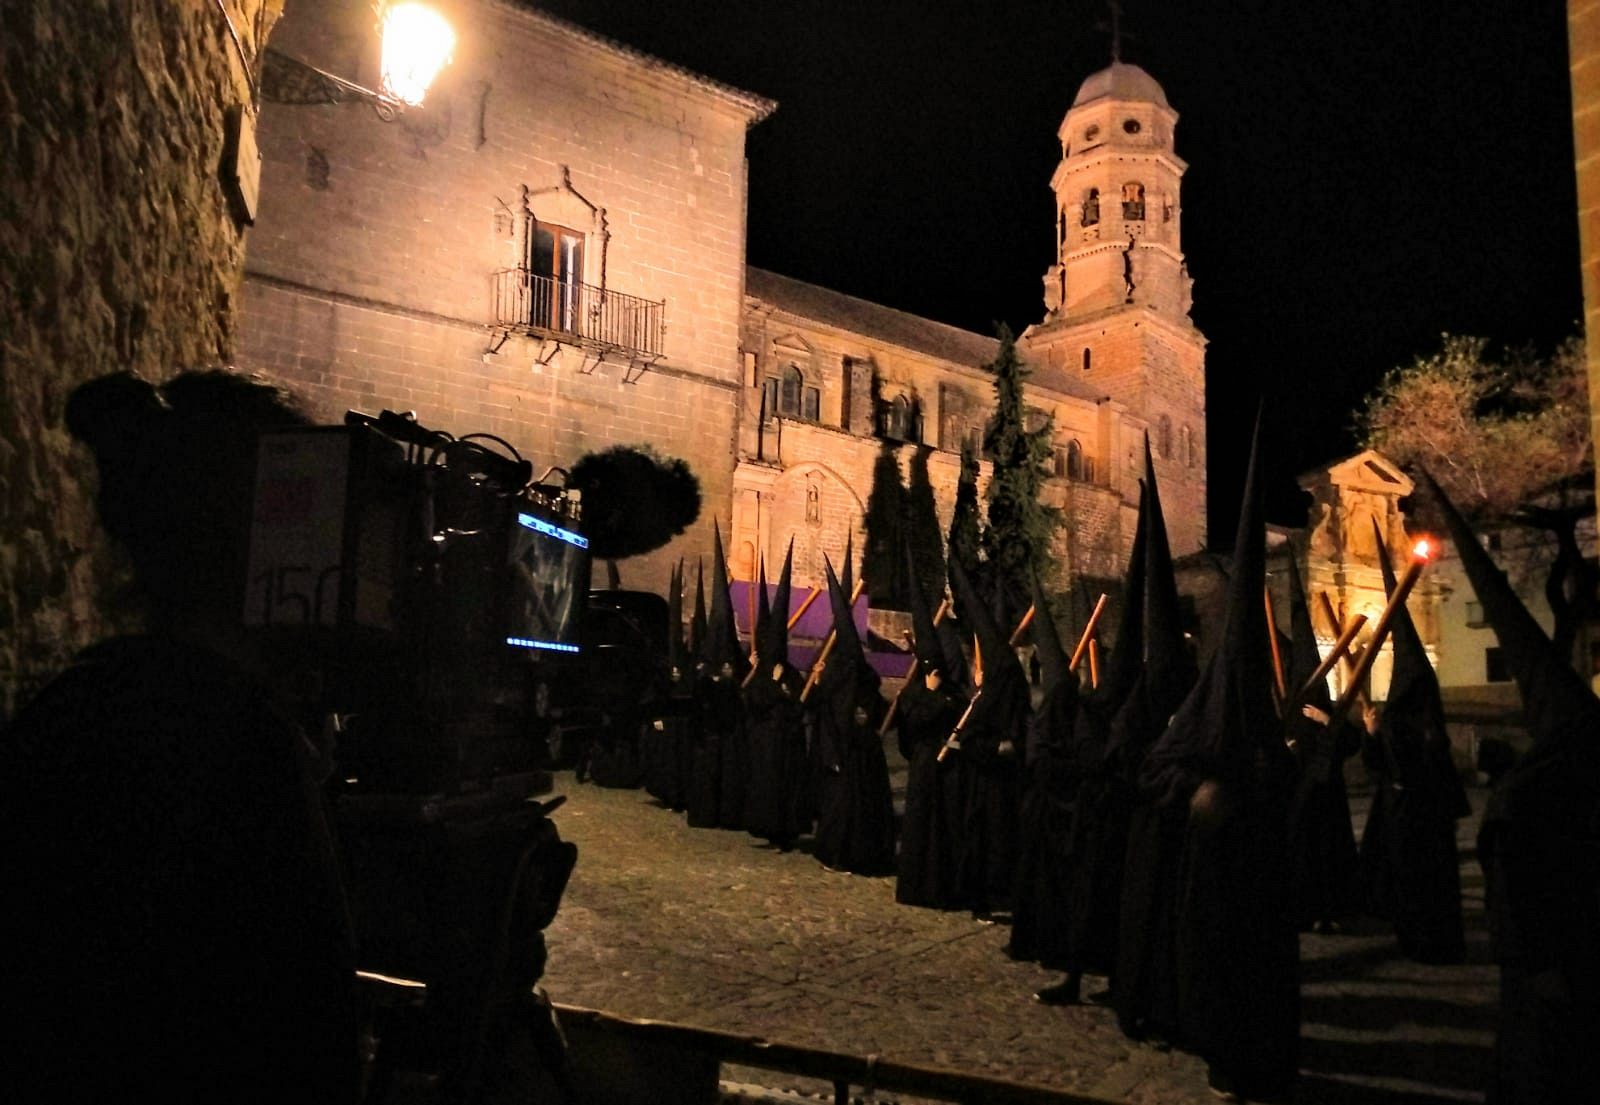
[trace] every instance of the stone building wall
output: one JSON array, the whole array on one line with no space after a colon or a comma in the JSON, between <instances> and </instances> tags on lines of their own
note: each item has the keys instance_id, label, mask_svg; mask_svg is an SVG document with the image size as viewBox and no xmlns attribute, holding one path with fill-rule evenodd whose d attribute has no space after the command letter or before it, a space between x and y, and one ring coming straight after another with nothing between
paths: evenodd
<instances>
[{"instance_id":1,"label":"stone building wall","mask_svg":"<svg viewBox=\"0 0 1600 1105\"><path fill-rule=\"evenodd\" d=\"M199 4L183 0L73 0L7 0L0 23L0 498L0 721L81 647L132 621L110 601L122 574L94 519L95 473L87 451L73 445L62 423L65 401L73 386L110 371L128 367L157 380L182 369L228 363L235 351L237 292L245 238L218 183L230 108L250 112L249 72L278 3L249 0Z\"/></svg>"},{"instance_id":2,"label":"stone building wall","mask_svg":"<svg viewBox=\"0 0 1600 1105\"><path fill-rule=\"evenodd\" d=\"M1590 337L1587 354L1591 417L1596 454L1597 495L1600 495L1600 341L1593 336L1600 334L1600 0L1567 0L1573 121L1582 275L1585 310L1585 331Z\"/></svg>"},{"instance_id":3,"label":"stone building wall","mask_svg":"<svg viewBox=\"0 0 1600 1105\"><path fill-rule=\"evenodd\" d=\"M626 586L664 590L671 561L710 552L710 519L729 520L739 371L738 333L744 262L745 131L772 106L504 0L471 0L451 10L458 40L453 60L421 107L386 126L362 106L269 105L262 127L264 198L246 273L242 358L305 391L330 421L349 407L412 409L424 424L458 433L481 431L504 437L542 470L613 444L645 443L687 460L702 484L704 522L665 550L623 565ZM642 373L619 358L493 330L492 273L517 266L525 210L583 235L582 282L665 304L664 358ZM274 46L364 83L376 83L376 48L364 37L371 6L355 0L316 5L302 0L288 7Z\"/></svg>"}]
</instances>

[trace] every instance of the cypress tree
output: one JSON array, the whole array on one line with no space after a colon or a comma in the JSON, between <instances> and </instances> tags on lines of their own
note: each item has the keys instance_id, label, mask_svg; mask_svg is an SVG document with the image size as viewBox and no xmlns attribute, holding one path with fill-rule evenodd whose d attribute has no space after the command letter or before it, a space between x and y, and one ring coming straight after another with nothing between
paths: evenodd
<instances>
[{"instance_id":1,"label":"cypress tree","mask_svg":"<svg viewBox=\"0 0 1600 1105\"><path fill-rule=\"evenodd\" d=\"M866 537L862 571L872 606L905 610L901 545L906 498L894 444L885 440L880 446L864 518Z\"/></svg>"},{"instance_id":2,"label":"cypress tree","mask_svg":"<svg viewBox=\"0 0 1600 1105\"><path fill-rule=\"evenodd\" d=\"M982 539L992 586L1002 588L1010 606L1026 599L1032 571L1047 576L1049 546L1058 513L1039 502L1052 433L1050 418L1031 431L1028 427L1023 388L1029 372L1018 357L1010 329L1002 325L999 330L1000 347L995 360L988 366L994 378L995 412L984 434L984 447L994 466L987 492L987 526Z\"/></svg>"}]
</instances>

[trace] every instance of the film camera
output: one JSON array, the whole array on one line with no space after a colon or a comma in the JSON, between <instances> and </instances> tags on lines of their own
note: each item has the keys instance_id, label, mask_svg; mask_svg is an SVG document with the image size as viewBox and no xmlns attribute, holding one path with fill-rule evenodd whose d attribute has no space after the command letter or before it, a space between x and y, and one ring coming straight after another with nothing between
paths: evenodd
<instances>
[{"instance_id":1,"label":"film camera","mask_svg":"<svg viewBox=\"0 0 1600 1105\"><path fill-rule=\"evenodd\" d=\"M411 980L426 987L422 1002L373 985L375 1052L368 1101L385 1098L384 1084L422 1065L444 1100L472 1100L495 1062L488 1043L519 1023L547 1042L554 1038L549 1015L527 1004L545 962L542 930L553 917L577 856L546 815L559 803L534 800L551 785L533 690L579 654L589 569L578 494L532 478L531 465L492 435L450 436L389 410L373 417L351 411L342 425L267 432L259 440L242 615L245 625L294 648L320 677L323 710L347 722L337 738L334 813L365 976Z\"/></svg>"},{"instance_id":2,"label":"film camera","mask_svg":"<svg viewBox=\"0 0 1600 1105\"><path fill-rule=\"evenodd\" d=\"M356 792L443 794L536 787L543 762L532 698L535 673L578 655L588 581L588 542L582 534L578 493L531 479L531 466L504 443L485 434L455 438L391 411L372 417L351 411L343 424L266 433L259 444L243 612L245 625L294 640L321 670L328 709L353 718L353 727L341 740L340 771Z\"/></svg>"}]
</instances>

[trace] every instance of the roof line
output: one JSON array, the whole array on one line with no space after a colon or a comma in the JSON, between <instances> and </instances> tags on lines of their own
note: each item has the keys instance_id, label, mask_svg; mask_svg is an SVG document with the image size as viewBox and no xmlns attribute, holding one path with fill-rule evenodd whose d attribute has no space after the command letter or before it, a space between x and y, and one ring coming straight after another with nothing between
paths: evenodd
<instances>
[{"instance_id":1,"label":"roof line","mask_svg":"<svg viewBox=\"0 0 1600 1105\"><path fill-rule=\"evenodd\" d=\"M769 117L779 106L776 100L739 88L637 48L551 13L531 6L528 0L491 0L498 6L543 23L625 60L641 63L650 68L666 72L739 107L749 114L749 125L754 126Z\"/></svg>"}]
</instances>

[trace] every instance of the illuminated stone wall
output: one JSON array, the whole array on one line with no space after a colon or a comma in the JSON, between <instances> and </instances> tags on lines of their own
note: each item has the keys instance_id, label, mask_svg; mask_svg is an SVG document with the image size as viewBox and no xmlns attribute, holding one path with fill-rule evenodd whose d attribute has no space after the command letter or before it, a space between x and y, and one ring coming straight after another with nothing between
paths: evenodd
<instances>
[{"instance_id":1,"label":"illuminated stone wall","mask_svg":"<svg viewBox=\"0 0 1600 1105\"><path fill-rule=\"evenodd\" d=\"M625 586L664 590L670 562L709 553L712 515L729 524L739 366L738 333L744 262L745 132L771 105L514 4L479 0L449 9L459 38L453 60L420 108L386 125L365 106L268 105L262 128L264 199L247 266L241 357L309 394L324 418L338 419L346 408L415 410L422 423L458 434L483 430L504 437L542 469L613 444L648 443L688 461L702 483L702 524L658 554L622 564ZM523 189L538 220L571 228L583 237L582 281L665 304L665 357L636 379L622 360L514 335L505 341L492 329L491 274L517 265ZM363 84L377 84L377 50L368 3L289 3L274 46Z\"/></svg>"},{"instance_id":2,"label":"illuminated stone wall","mask_svg":"<svg viewBox=\"0 0 1600 1105\"><path fill-rule=\"evenodd\" d=\"M1585 307L1585 332L1591 337L1588 346L1588 369L1596 458L1597 494L1600 494L1600 340L1595 339L1600 333L1600 0L1567 0L1574 139L1583 288Z\"/></svg>"},{"instance_id":3,"label":"illuminated stone wall","mask_svg":"<svg viewBox=\"0 0 1600 1105\"><path fill-rule=\"evenodd\" d=\"M88 452L72 444L62 422L66 398L76 384L110 371L130 367L158 380L183 368L227 363L235 350L237 292L245 239L218 184L228 109L249 107L248 70L267 25L260 0L122 2L118 0L6 0L0 26L0 508L0 720L82 646L132 622L110 604L121 573L94 520L95 473Z\"/></svg>"}]
</instances>

